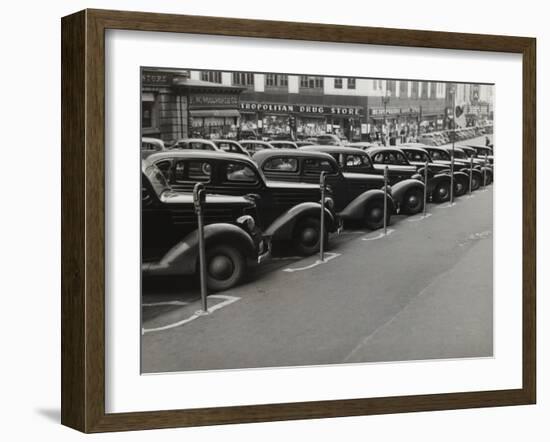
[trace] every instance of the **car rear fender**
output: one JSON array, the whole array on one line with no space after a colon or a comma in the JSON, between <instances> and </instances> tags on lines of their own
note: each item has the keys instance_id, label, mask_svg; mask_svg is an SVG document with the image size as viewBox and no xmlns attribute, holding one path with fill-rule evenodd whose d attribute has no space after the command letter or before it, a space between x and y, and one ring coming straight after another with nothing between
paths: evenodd
<instances>
[{"instance_id":1,"label":"car rear fender","mask_svg":"<svg viewBox=\"0 0 550 442\"><path fill-rule=\"evenodd\" d=\"M199 254L199 240L198 229L189 234L181 241L174 246L156 263L147 263L142 266L143 274L152 275L185 275L194 274L197 265ZM226 223L217 223L215 224L210 224L204 227L204 236L206 250L209 246L224 244L233 246L240 250L249 262L257 259L257 251L253 240L248 233L241 228L232 224Z\"/></svg>"},{"instance_id":2,"label":"car rear fender","mask_svg":"<svg viewBox=\"0 0 550 442\"><path fill-rule=\"evenodd\" d=\"M372 189L366 191L358 196L347 205L345 209L340 212L339 215L342 219L358 220L363 218L365 214L365 209L370 202L376 200L383 201L384 195L384 191L380 189ZM394 201L391 195L387 194L388 209L389 213L394 213L396 209Z\"/></svg>"},{"instance_id":3,"label":"car rear fender","mask_svg":"<svg viewBox=\"0 0 550 442\"><path fill-rule=\"evenodd\" d=\"M401 203L407 192L411 189L419 189L423 194L424 190L424 183L419 180L415 179L408 179L401 181L397 182L396 184L392 186L392 195L393 199L399 203Z\"/></svg>"},{"instance_id":4,"label":"car rear fender","mask_svg":"<svg viewBox=\"0 0 550 442\"><path fill-rule=\"evenodd\" d=\"M315 202L306 202L297 204L274 220L269 227L265 230L264 235L272 238L273 241L290 240L293 234L296 223L303 219L310 217L320 219L320 204ZM334 232L338 226L334 215L326 208L324 208L325 214L325 223L329 232Z\"/></svg>"}]
</instances>

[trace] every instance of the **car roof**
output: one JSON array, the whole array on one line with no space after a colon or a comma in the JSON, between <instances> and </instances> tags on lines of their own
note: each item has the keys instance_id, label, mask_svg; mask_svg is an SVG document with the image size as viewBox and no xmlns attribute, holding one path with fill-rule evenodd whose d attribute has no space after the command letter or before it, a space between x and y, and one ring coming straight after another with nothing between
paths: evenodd
<instances>
[{"instance_id":1,"label":"car roof","mask_svg":"<svg viewBox=\"0 0 550 442\"><path fill-rule=\"evenodd\" d=\"M295 145L296 143L294 141L290 140L273 140L268 142L270 144L291 144Z\"/></svg>"},{"instance_id":2,"label":"car roof","mask_svg":"<svg viewBox=\"0 0 550 442\"><path fill-rule=\"evenodd\" d=\"M270 143L262 140L248 140L244 139L246 140L239 140L238 142L241 144L253 144L251 143L266 145L270 145Z\"/></svg>"},{"instance_id":3,"label":"car roof","mask_svg":"<svg viewBox=\"0 0 550 442\"><path fill-rule=\"evenodd\" d=\"M367 151L369 154L374 155L380 152L385 151L395 152L399 153L403 153L400 148L392 147L382 146L380 147L376 147L372 148Z\"/></svg>"},{"instance_id":4,"label":"car roof","mask_svg":"<svg viewBox=\"0 0 550 442\"><path fill-rule=\"evenodd\" d=\"M211 141L215 143L218 142L231 143L240 144L239 142L235 140L225 139L215 139Z\"/></svg>"},{"instance_id":5,"label":"car roof","mask_svg":"<svg viewBox=\"0 0 550 442\"><path fill-rule=\"evenodd\" d=\"M288 156L308 158L321 158L329 160L335 162L335 160L332 156L327 153L316 151L312 151L301 149L280 149L262 150L255 153L252 158L259 164L265 161L270 158L279 156L284 156L284 154L288 154Z\"/></svg>"},{"instance_id":6,"label":"car roof","mask_svg":"<svg viewBox=\"0 0 550 442\"><path fill-rule=\"evenodd\" d=\"M213 141L208 139L198 138L182 138L177 140L176 140L174 144L176 144L182 142L191 142L198 143L213 144Z\"/></svg>"},{"instance_id":7,"label":"car roof","mask_svg":"<svg viewBox=\"0 0 550 442\"><path fill-rule=\"evenodd\" d=\"M191 159L208 159L231 160L243 161L252 164L256 165L249 157L234 153L230 153L222 151L192 150L181 150L173 149L171 150L154 153L143 160L147 166L156 162L162 159L168 158Z\"/></svg>"},{"instance_id":8,"label":"car roof","mask_svg":"<svg viewBox=\"0 0 550 442\"><path fill-rule=\"evenodd\" d=\"M417 144L413 145L405 144L400 146L401 149L404 150L418 151L426 153L427 152L424 146L425 145Z\"/></svg>"},{"instance_id":9,"label":"car roof","mask_svg":"<svg viewBox=\"0 0 550 442\"><path fill-rule=\"evenodd\" d=\"M329 145L310 145L312 146L307 146L299 147L300 151L313 151L331 153L354 154L360 154L367 155L365 151L357 148L347 146Z\"/></svg>"}]
</instances>

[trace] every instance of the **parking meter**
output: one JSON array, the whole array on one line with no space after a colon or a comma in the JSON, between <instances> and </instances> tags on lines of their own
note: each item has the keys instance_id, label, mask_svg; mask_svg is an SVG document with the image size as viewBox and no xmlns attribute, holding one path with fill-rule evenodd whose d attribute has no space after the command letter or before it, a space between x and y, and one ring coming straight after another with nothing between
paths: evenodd
<instances>
[{"instance_id":1,"label":"parking meter","mask_svg":"<svg viewBox=\"0 0 550 442\"><path fill-rule=\"evenodd\" d=\"M206 198L206 192L202 183L196 183L193 190L193 199L195 211L197 216L199 247L199 267L200 279L201 293L202 309L203 313L208 313L207 298L206 265L206 259L204 239L203 209Z\"/></svg>"}]
</instances>

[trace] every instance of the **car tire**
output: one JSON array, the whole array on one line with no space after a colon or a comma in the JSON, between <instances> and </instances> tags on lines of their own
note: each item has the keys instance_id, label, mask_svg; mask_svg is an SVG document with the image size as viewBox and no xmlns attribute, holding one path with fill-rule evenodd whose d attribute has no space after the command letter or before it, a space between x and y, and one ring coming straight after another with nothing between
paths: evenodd
<instances>
[{"instance_id":1,"label":"car tire","mask_svg":"<svg viewBox=\"0 0 550 442\"><path fill-rule=\"evenodd\" d=\"M302 256L309 256L319 251L320 245L320 219L312 217L308 217L301 220L296 224L292 237L295 247L297 253ZM325 227L325 245L328 244L328 233Z\"/></svg>"},{"instance_id":2,"label":"car tire","mask_svg":"<svg viewBox=\"0 0 550 442\"><path fill-rule=\"evenodd\" d=\"M206 277L208 289L214 291L222 291L233 287L239 283L245 275L246 269L246 259L238 248L232 245L221 244L206 249Z\"/></svg>"},{"instance_id":3,"label":"car tire","mask_svg":"<svg viewBox=\"0 0 550 442\"><path fill-rule=\"evenodd\" d=\"M472 191L478 190L479 189L481 184L481 180L478 175L474 174L472 176L472 186L471 184Z\"/></svg>"},{"instance_id":4,"label":"car tire","mask_svg":"<svg viewBox=\"0 0 550 442\"><path fill-rule=\"evenodd\" d=\"M469 183L461 178L457 179L455 179L454 184L455 185L454 192L454 196L460 197L461 196L465 195L469 189Z\"/></svg>"},{"instance_id":5,"label":"car tire","mask_svg":"<svg viewBox=\"0 0 550 442\"><path fill-rule=\"evenodd\" d=\"M443 181L437 184L434 189L432 193L432 199L434 203L441 203L450 200L450 182Z\"/></svg>"},{"instance_id":6,"label":"car tire","mask_svg":"<svg viewBox=\"0 0 550 442\"><path fill-rule=\"evenodd\" d=\"M404 214L413 215L418 213L422 211L424 202L423 200L424 196L423 190L418 188L409 189L405 194L401 204L401 208Z\"/></svg>"},{"instance_id":7,"label":"car tire","mask_svg":"<svg viewBox=\"0 0 550 442\"><path fill-rule=\"evenodd\" d=\"M384 203L383 199L375 199L367 204L365 208L364 219L364 226L370 230L376 230L382 228L384 224L383 212L384 210ZM387 220L387 224L389 224L390 216L390 207L388 206Z\"/></svg>"}]
</instances>

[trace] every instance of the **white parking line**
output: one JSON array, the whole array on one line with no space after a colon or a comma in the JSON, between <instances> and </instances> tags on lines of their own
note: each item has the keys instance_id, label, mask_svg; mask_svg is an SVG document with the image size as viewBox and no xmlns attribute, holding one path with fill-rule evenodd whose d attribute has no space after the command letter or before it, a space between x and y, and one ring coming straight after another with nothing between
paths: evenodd
<instances>
[{"instance_id":1,"label":"white parking line","mask_svg":"<svg viewBox=\"0 0 550 442\"><path fill-rule=\"evenodd\" d=\"M189 302L181 301L176 301L165 301L150 303L142 303L142 307L149 307L166 306L170 305L179 306L184 306L189 304Z\"/></svg>"},{"instance_id":2,"label":"white parking line","mask_svg":"<svg viewBox=\"0 0 550 442\"><path fill-rule=\"evenodd\" d=\"M325 257L324 261L318 260L317 259L314 263L307 266L295 268L288 268L282 270L285 272L293 272L307 270L315 267L321 264L327 263L329 261L339 256L341 256L341 254L337 253L333 253L327 252L326 254L325 252Z\"/></svg>"},{"instance_id":3,"label":"white parking line","mask_svg":"<svg viewBox=\"0 0 550 442\"><path fill-rule=\"evenodd\" d=\"M450 203L443 205L437 205L436 208L439 209L444 209L453 207L458 203L454 202L452 204Z\"/></svg>"},{"instance_id":4,"label":"white parking line","mask_svg":"<svg viewBox=\"0 0 550 442\"><path fill-rule=\"evenodd\" d=\"M388 229L386 234L385 236L383 232L378 233L374 236L371 237L369 236L370 234L362 238L360 238L364 241L371 241L383 238L392 234L395 230L393 229Z\"/></svg>"},{"instance_id":5,"label":"white parking line","mask_svg":"<svg viewBox=\"0 0 550 442\"><path fill-rule=\"evenodd\" d=\"M161 331L170 329L181 326L194 320L202 316L205 316L205 313L201 311L197 311L190 317L180 321L160 327L147 329L142 327L142 333L143 335L147 333ZM224 299L224 301L208 309L208 314L212 314L212 313L237 301L241 299L240 297L224 295L210 295L208 298Z\"/></svg>"},{"instance_id":6,"label":"white parking line","mask_svg":"<svg viewBox=\"0 0 550 442\"><path fill-rule=\"evenodd\" d=\"M430 213L426 213L426 215L413 216L406 219L410 222L415 222L420 221L433 215Z\"/></svg>"}]
</instances>

